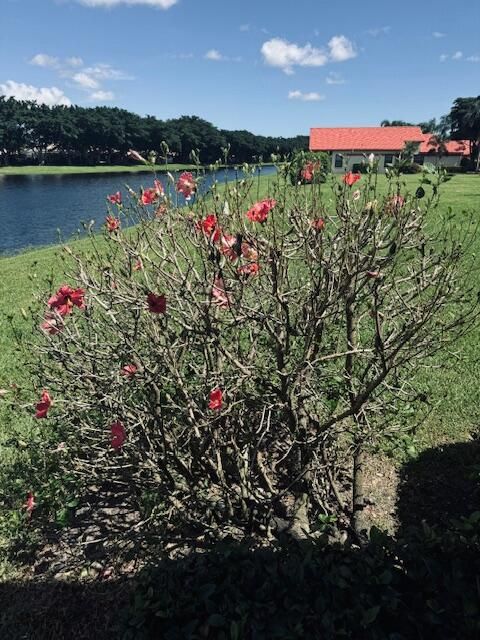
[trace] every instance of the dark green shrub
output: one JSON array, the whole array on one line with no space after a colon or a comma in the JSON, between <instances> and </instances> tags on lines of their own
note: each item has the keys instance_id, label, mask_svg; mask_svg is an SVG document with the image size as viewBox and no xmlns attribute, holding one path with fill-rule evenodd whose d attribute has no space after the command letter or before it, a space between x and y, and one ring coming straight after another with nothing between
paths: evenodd
<instances>
[{"instance_id":1,"label":"dark green shrub","mask_svg":"<svg viewBox=\"0 0 480 640\"><path fill-rule=\"evenodd\" d=\"M163 638L167 640L207 638L214 640L352 638L356 640L473 639L480 635L480 599L478 589L480 570L480 512L456 524L454 530L441 534L438 529L419 528L409 531L405 539L397 543L378 532L365 550L325 547L320 544L289 544L275 550L222 549L208 554L194 554L180 561L169 561L153 571L146 573L129 612L130 638Z\"/></svg>"},{"instance_id":2,"label":"dark green shrub","mask_svg":"<svg viewBox=\"0 0 480 640\"><path fill-rule=\"evenodd\" d=\"M421 173L423 170L421 165L417 163L412 163L408 165L406 165L401 167L401 173L406 174L414 174Z\"/></svg>"},{"instance_id":3,"label":"dark green shrub","mask_svg":"<svg viewBox=\"0 0 480 640\"><path fill-rule=\"evenodd\" d=\"M330 172L331 164L330 156L326 153L322 152L298 151L293 157L290 163L289 168L290 181L292 185L299 184L323 183Z\"/></svg>"}]
</instances>

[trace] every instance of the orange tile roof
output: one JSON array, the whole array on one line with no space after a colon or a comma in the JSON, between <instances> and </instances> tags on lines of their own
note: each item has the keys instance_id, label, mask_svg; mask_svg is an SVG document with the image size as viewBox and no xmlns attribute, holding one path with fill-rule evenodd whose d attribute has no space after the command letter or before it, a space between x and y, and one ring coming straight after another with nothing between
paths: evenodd
<instances>
[{"instance_id":1,"label":"orange tile roof","mask_svg":"<svg viewBox=\"0 0 480 640\"><path fill-rule=\"evenodd\" d=\"M446 152L450 154L468 156L470 155L469 144L468 140L459 140L457 141L446 141L445 146ZM423 135L423 140L420 146L419 151L426 154L431 153L435 153L436 149L435 145L430 142L432 134L428 133Z\"/></svg>"},{"instance_id":2,"label":"orange tile roof","mask_svg":"<svg viewBox=\"0 0 480 640\"><path fill-rule=\"evenodd\" d=\"M402 126L400 127L366 127L314 128L310 129L310 150L316 151L401 151L407 141L424 142L424 136L418 126Z\"/></svg>"}]
</instances>

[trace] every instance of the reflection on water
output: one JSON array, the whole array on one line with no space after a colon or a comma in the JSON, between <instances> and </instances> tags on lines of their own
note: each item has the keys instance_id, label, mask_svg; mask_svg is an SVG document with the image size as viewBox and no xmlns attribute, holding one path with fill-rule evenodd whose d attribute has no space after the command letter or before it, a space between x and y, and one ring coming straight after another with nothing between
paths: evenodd
<instances>
[{"instance_id":1,"label":"reflection on water","mask_svg":"<svg viewBox=\"0 0 480 640\"><path fill-rule=\"evenodd\" d=\"M82 222L89 222L94 219L98 229L103 223L107 210L106 196L119 190L126 196L126 185L137 191L142 187L152 187L152 177L148 173L104 174L25 176L0 176L0 253L12 253L29 247L46 245L69 239L82 228ZM222 169L214 174L210 173L205 174L202 184L202 191L208 190L214 180L221 182L241 177L242 173L233 169ZM260 169L261 175L271 175L275 173L275 167L267 166ZM167 176L160 175L159 179L167 189ZM179 204L184 204L180 198Z\"/></svg>"}]
</instances>

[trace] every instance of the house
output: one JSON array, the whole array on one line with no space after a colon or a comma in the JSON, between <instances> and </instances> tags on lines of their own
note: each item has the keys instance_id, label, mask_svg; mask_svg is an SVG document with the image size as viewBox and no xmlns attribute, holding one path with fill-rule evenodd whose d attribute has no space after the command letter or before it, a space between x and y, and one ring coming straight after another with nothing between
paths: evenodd
<instances>
[{"instance_id":1,"label":"house","mask_svg":"<svg viewBox=\"0 0 480 640\"><path fill-rule=\"evenodd\" d=\"M358 171L361 165L366 163L366 159L372 152L376 157L379 172L384 172L386 166L393 163L395 158L401 153L407 142L414 142L418 144L418 150L413 161L423 164L425 161L446 166L460 166L460 162L465 155L469 156L468 143L460 142L447 142L445 147L440 148L436 147L431 134L423 134L419 126L400 126L398 127L355 127L311 128L310 133L310 143L309 147L311 151L323 151L331 154L331 168L333 173L342 173L346 171Z\"/></svg>"},{"instance_id":2,"label":"house","mask_svg":"<svg viewBox=\"0 0 480 640\"><path fill-rule=\"evenodd\" d=\"M458 167L462 165L462 160L470 158L470 146L469 141L464 140L454 141L448 141L439 145L431 133L424 134L424 139L419 148L419 153L414 157L414 161L421 165L426 162L447 167Z\"/></svg>"}]
</instances>

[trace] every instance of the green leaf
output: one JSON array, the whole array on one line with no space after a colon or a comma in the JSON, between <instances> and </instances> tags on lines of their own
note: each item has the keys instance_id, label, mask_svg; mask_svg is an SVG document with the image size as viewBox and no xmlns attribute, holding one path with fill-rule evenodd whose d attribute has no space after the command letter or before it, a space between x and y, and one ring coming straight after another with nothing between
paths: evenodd
<instances>
[{"instance_id":1,"label":"green leaf","mask_svg":"<svg viewBox=\"0 0 480 640\"><path fill-rule=\"evenodd\" d=\"M366 610L363 615L362 620L362 624L363 626L367 626L373 623L376 619L380 610L380 606L377 605Z\"/></svg>"}]
</instances>

